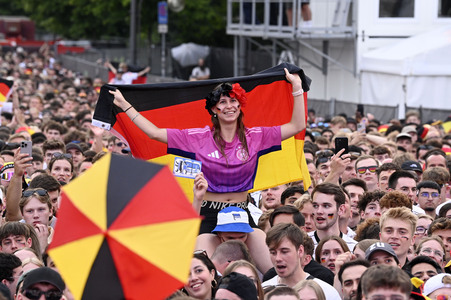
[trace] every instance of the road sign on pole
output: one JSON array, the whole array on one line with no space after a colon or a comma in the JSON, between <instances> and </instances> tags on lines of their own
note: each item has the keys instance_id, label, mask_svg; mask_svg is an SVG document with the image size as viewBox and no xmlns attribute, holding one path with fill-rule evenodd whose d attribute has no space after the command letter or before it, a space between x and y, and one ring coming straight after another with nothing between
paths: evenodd
<instances>
[{"instance_id":1,"label":"road sign on pole","mask_svg":"<svg viewBox=\"0 0 451 300\"><path fill-rule=\"evenodd\" d=\"M161 73L162 77L165 77L166 69L165 71L166 55L166 40L165 35L168 31L168 5L166 1L161 1L159 2L158 3L158 31L161 35L162 33L161 46L161 61L162 71Z\"/></svg>"}]
</instances>

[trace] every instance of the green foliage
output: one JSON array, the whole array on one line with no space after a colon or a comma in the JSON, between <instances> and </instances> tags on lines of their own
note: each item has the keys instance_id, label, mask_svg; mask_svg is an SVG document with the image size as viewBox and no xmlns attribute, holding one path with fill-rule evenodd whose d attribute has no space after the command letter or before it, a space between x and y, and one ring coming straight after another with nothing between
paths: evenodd
<instances>
[{"instance_id":1,"label":"green foliage","mask_svg":"<svg viewBox=\"0 0 451 300\"><path fill-rule=\"evenodd\" d=\"M119 37L128 38L129 34L130 12L130 0L4 0L0 0L1 14L6 15L25 15L31 18L39 28L62 36L68 39L99 39L107 37ZM169 31L167 39L170 44L177 44L185 42L193 42L206 45L217 46L231 46L232 38L226 35L226 0L186 0L185 9L178 13L169 11ZM159 38L157 31L157 6L158 0L136 0L139 7L140 25L140 37L152 37ZM151 42L157 42L153 38Z\"/></svg>"},{"instance_id":2,"label":"green foliage","mask_svg":"<svg viewBox=\"0 0 451 300\"><path fill-rule=\"evenodd\" d=\"M75 0L20 0L25 11L36 23L40 27L44 29L71 39L97 39L103 36L125 36L128 34L129 12L129 0L119 1Z\"/></svg>"},{"instance_id":3,"label":"green foliage","mask_svg":"<svg viewBox=\"0 0 451 300\"><path fill-rule=\"evenodd\" d=\"M192 42L200 44L215 46L230 46L233 40L231 36L226 35L226 0L190 0L186 2L185 9L178 13L170 12L169 19L169 25L170 39L172 43Z\"/></svg>"}]
</instances>

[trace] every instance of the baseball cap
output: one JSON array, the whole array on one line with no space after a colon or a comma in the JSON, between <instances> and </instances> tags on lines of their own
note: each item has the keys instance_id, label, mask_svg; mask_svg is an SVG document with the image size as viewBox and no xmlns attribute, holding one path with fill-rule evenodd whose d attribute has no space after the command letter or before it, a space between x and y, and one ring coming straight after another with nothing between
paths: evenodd
<instances>
[{"instance_id":1,"label":"baseball cap","mask_svg":"<svg viewBox=\"0 0 451 300\"><path fill-rule=\"evenodd\" d=\"M71 149L75 149L81 152L82 154L83 152L83 151L79 145L75 143L68 143L66 146L66 152Z\"/></svg>"},{"instance_id":2,"label":"baseball cap","mask_svg":"<svg viewBox=\"0 0 451 300\"><path fill-rule=\"evenodd\" d=\"M411 125L407 125L409 126L404 126L402 129L401 133L417 132L415 126Z\"/></svg>"},{"instance_id":3,"label":"baseball cap","mask_svg":"<svg viewBox=\"0 0 451 300\"><path fill-rule=\"evenodd\" d=\"M409 135L411 134L405 133L400 133L396 136L396 140L398 140L400 138L407 138L411 139L413 138Z\"/></svg>"},{"instance_id":4,"label":"baseball cap","mask_svg":"<svg viewBox=\"0 0 451 300\"><path fill-rule=\"evenodd\" d=\"M366 250L365 254L365 258L366 260L370 260L370 258L373 253L377 251L383 251L389 254L394 257L397 263L399 264L399 262L398 258L391 245L386 243L381 242L377 242L373 244Z\"/></svg>"},{"instance_id":5,"label":"baseball cap","mask_svg":"<svg viewBox=\"0 0 451 300\"><path fill-rule=\"evenodd\" d=\"M451 288L451 274L447 273L443 273L436 275L428 279L424 286L424 290L423 293L427 296L433 292L441 288ZM447 277L446 280L446 284L445 281L445 277Z\"/></svg>"},{"instance_id":6,"label":"baseball cap","mask_svg":"<svg viewBox=\"0 0 451 300\"><path fill-rule=\"evenodd\" d=\"M402 170L411 171L417 171L422 173L423 171L423 170L420 164L416 161L406 161L402 163L401 168Z\"/></svg>"},{"instance_id":7,"label":"baseball cap","mask_svg":"<svg viewBox=\"0 0 451 300\"><path fill-rule=\"evenodd\" d=\"M61 292L63 292L65 288L65 284L59 273L50 268L46 267L41 267L30 271L24 276L24 279L22 289L23 290L27 289L33 285L37 283L48 283L54 286Z\"/></svg>"},{"instance_id":8,"label":"baseball cap","mask_svg":"<svg viewBox=\"0 0 451 300\"><path fill-rule=\"evenodd\" d=\"M251 300L258 300L257 291L255 285L248 277L240 273L232 272L222 278L219 284L218 290L225 289L233 293L234 293L242 299Z\"/></svg>"},{"instance_id":9,"label":"baseball cap","mask_svg":"<svg viewBox=\"0 0 451 300\"><path fill-rule=\"evenodd\" d=\"M250 227L249 223L249 219L248 215L246 211L238 207L232 206L228 206L230 207L225 208L218 213L217 220L217 225L212 232L242 232L247 233L255 231Z\"/></svg>"}]
</instances>

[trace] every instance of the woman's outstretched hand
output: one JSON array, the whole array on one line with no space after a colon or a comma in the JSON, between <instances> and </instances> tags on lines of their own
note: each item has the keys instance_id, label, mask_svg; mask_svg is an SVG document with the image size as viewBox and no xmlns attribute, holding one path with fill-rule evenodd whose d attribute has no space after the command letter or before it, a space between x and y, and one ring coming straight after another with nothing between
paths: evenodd
<instances>
[{"instance_id":1,"label":"woman's outstretched hand","mask_svg":"<svg viewBox=\"0 0 451 300\"><path fill-rule=\"evenodd\" d=\"M113 103L119 107L124 110L125 109L129 107L130 105L126 100L122 94L119 90L120 89L117 89L113 91L111 89L109 92L114 95L114 99Z\"/></svg>"},{"instance_id":2,"label":"woman's outstretched hand","mask_svg":"<svg viewBox=\"0 0 451 300\"><path fill-rule=\"evenodd\" d=\"M302 81L297 73L293 74L289 73L290 72L286 69L288 68L284 68L286 79L291 83L293 87L293 91L297 91L301 89L302 87Z\"/></svg>"}]
</instances>

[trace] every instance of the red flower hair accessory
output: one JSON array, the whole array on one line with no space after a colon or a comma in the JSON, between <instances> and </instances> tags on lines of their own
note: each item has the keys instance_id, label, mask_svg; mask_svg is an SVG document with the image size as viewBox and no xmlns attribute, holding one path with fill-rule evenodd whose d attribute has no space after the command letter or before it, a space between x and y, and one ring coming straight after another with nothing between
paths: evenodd
<instances>
[{"instance_id":1,"label":"red flower hair accessory","mask_svg":"<svg viewBox=\"0 0 451 300\"><path fill-rule=\"evenodd\" d=\"M237 99L242 107L245 107L247 101L246 92L240 85L239 83L236 83L232 85L232 89L229 93L230 98L234 98Z\"/></svg>"}]
</instances>

